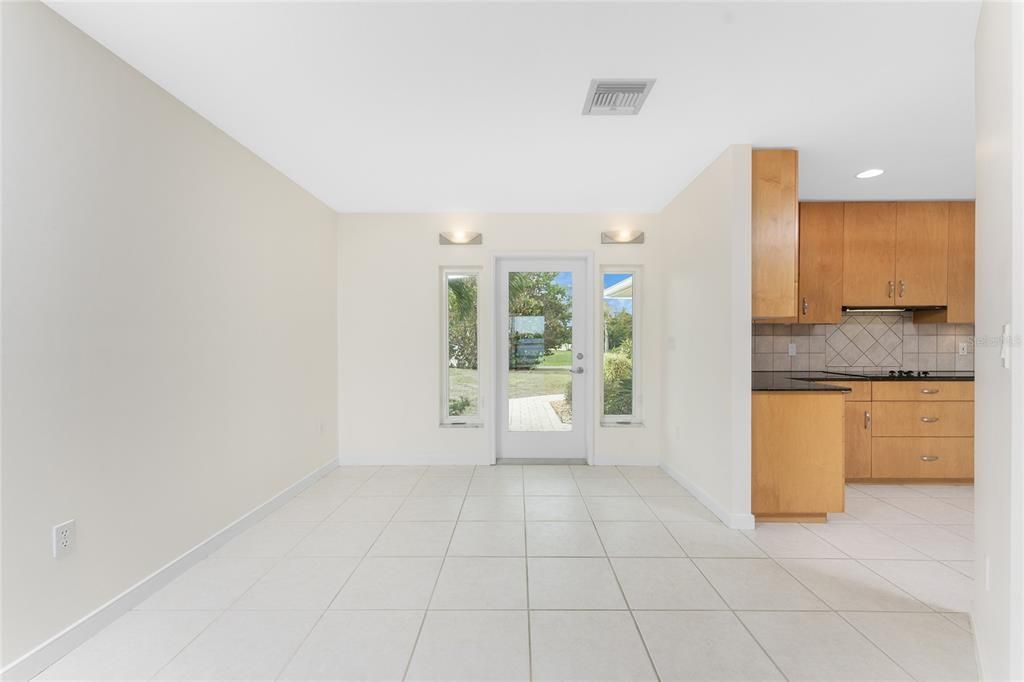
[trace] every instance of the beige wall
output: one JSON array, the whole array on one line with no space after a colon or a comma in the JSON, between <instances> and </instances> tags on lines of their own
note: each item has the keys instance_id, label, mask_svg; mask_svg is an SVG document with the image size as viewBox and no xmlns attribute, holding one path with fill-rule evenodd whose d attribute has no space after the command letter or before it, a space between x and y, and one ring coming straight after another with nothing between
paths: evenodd
<instances>
[{"instance_id":1,"label":"beige wall","mask_svg":"<svg viewBox=\"0 0 1024 682\"><path fill-rule=\"evenodd\" d=\"M667 430L663 465L727 523L735 527L751 527L750 505L751 237L751 146L734 144L702 172L659 215L661 269L665 291L662 299L666 355L661 371L665 385L662 408Z\"/></svg>"},{"instance_id":2,"label":"beige wall","mask_svg":"<svg viewBox=\"0 0 1024 682\"><path fill-rule=\"evenodd\" d=\"M3 662L12 661L336 456L336 214L39 3L3 3L2 414ZM50 527L73 517L78 522L78 551L59 561L50 557Z\"/></svg>"},{"instance_id":3,"label":"beige wall","mask_svg":"<svg viewBox=\"0 0 1024 682\"><path fill-rule=\"evenodd\" d=\"M660 456L661 415L657 408L660 391L660 317L662 289L657 254L664 247L653 215L508 214L474 215L419 214L344 214L339 217L340 315L346 322L340 332L340 451L342 463L490 463L492 455L493 429L490 401L485 406L485 428L440 428L440 267L445 266L473 266L482 268L480 300L481 329L481 375L487 379L493 374L493 254L553 251L593 252L595 269L604 265L643 266L641 330L641 394L648 407L641 427L597 427L597 404L590 420L594 427L594 461L599 464L616 463L657 464ZM600 232L625 225L646 231L645 245L600 245ZM437 233L459 227L483 233L483 246L439 246ZM596 324L595 344L603 331Z\"/></svg>"}]
</instances>

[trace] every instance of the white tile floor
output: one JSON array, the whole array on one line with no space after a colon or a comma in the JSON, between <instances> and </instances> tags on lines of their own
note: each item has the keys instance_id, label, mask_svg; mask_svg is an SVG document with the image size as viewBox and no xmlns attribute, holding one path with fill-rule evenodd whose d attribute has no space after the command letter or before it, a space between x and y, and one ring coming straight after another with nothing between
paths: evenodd
<instances>
[{"instance_id":1,"label":"white tile floor","mask_svg":"<svg viewBox=\"0 0 1024 682\"><path fill-rule=\"evenodd\" d=\"M969 486L849 485L847 511L823 525L766 525L744 532L730 530L656 467L503 466L499 467L347 467L338 469L44 672L39 679L315 680L484 679L758 679L974 679L976 671L967 611L971 586L973 488Z\"/></svg>"}]
</instances>

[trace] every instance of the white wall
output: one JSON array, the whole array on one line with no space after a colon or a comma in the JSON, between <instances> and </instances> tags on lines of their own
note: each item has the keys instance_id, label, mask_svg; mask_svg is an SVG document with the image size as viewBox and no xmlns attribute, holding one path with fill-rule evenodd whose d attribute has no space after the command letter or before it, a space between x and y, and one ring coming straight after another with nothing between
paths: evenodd
<instances>
[{"instance_id":1,"label":"white wall","mask_svg":"<svg viewBox=\"0 0 1024 682\"><path fill-rule=\"evenodd\" d=\"M342 463L491 463L493 428L489 401L485 406L485 428L440 428L440 309L439 274L441 266L474 266L482 268L480 306L483 322L480 340L481 376L487 381L493 373L493 283L492 258L495 253L555 251L593 252L596 269L603 265L639 265L644 268L641 307L641 393L647 405L643 427L597 427L597 404L593 415L595 463L658 464L661 444L661 416L656 408L661 389L659 315L662 291L657 255L663 244L653 215L519 214L462 215L430 214L344 214L339 217L340 315L346 322L340 333L340 451ZM625 225L646 231L645 245L600 245L600 232ZM483 233L483 246L439 246L437 233L459 227ZM603 331L596 324L595 343Z\"/></svg>"},{"instance_id":2,"label":"white wall","mask_svg":"<svg viewBox=\"0 0 1024 682\"><path fill-rule=\"evenodd\" d=\"M2 403L3 662L10 662L331 459L336 453L336 214L44 6L34 3L3 3ZM79 546L74 554L58 561L50 557L51 525L76 518Z\"/></svg>"},{"instance_id":3,"label":"white wall","mask_svg":"<svg viewBox=\"0 0 1024 682\"><path fill-rule=\"evenodd\" d=\"M976 181L976 229L977 271L975 386L976 477L975 482L976 572L973 620L984 679L1024 679L1022 619L1022 598L1024 527L1021 516L1024 491L1024 357L1020 341L1024 328L1024 224L1021 218L1022 144L1021 128L1022 60L1024 40L1024 8L1015 3L983 2L975 44L977 152ZM1004 324L1012 323L1016 341L1011 351L1011 369L1002 367L999 342Z\"/></svg>"},{"instance_id":4,"label":"white wall","mask_svg":"<svg viewBox=\"0 0 1024 682\"><path fill-rule=\"evenodd\" d=\"M661 269L666 293L662 299L666 349L662 411L667 430L663 466L732 527L754 527L750 507L751 332L751 146L734 144L702 172L659 215Z\"/></svg>"}]
</instances>

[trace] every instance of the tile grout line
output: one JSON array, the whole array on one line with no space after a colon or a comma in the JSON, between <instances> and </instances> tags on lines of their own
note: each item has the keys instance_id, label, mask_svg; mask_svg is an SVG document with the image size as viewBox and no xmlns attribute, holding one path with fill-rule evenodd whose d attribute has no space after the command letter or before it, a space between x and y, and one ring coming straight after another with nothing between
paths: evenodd
<instances>
[{"instance_id":1,"label":"tile grout line","mask_svg":"<svg viewBox=\"0 0 1024 682\"><path fill-rule=\"evenodd\" d=\"M390 522L390 518L382 528L361 557L359 557L355 565L346 577L315 621L281 667L273 679L279 680L320 623L330 610L330 607L366 558L373 546L379 539ZM348 497L339 504L335 511L348 500L353 498L360 487L370 481L380 470L380 468L353 490ZM399 507L391 514L392 519L400 507ZM328 515L317 528L322 526Z\"/></svg>"},{"instance_id":2,"label":"tile grout line","mask_svg":"<svg viewBox=\"0 0 1024 682\"><path fill-rule=\"evenodd\" d=\"M412 645L401 679L406 680L422 634L425 623L430 611L430 606L447 560L450 547L459 523L458 518L461 514L471 485L476 473L475 469L467 482L465 491L462 497L462 503L455 521L452 525L452 529L432 587L425 604L421 621Z\"/></svg>"},{"instance_id":3,"label":"tile grout line","mask_svg":"<svg viewBox=\"0 0 1024 682\"><path fill-rule=\"evenodd\" d=\"M643 648L656 679L661 681L661 675L655 663L631 605L626 595L611 559L608 555L606 547L591 513L591 524L605 554L605 559L620 591L622 598ZM636 492L636 490L631 483L627 479L627 485ZM621 472L616 469L621 477ZM589 512L589 504L587 507ZM622 476L623 480L626 477Z\"/></svg>"},{"instance_id":4,"label":"tile grout line","mask_svg":"<svg viewBox=\"0 0 1024 682\"><path fill-rule=\"evenodd\" d=\"M708 584L735 619L769 660L784 680L790 680L757 637L753 634L729 603L696 562L689 554L668 527L665 522L650 506L646 499L641 495L643 502L680 549L684 555Z\"/></svg>"}]
</instances>

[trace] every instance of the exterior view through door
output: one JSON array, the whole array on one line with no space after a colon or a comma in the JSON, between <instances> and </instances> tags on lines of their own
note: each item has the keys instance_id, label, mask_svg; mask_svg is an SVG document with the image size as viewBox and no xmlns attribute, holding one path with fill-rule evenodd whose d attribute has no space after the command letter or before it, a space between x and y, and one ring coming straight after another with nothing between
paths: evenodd
<instances>
[{"instance_id":1,"label":"exterior view through door","mask_svg":"<svg viewBox=\"0 0 1024 682\"><path fill-rule=\"evenodd\" d=\"M591 366L588 328L590 285L586 259L551 258L523 259L499 259L498 276L499 315L497 319L498 357L498 458L507 459L587 459L587 445L589 373Z\"/></svg>"}]
</instances>

